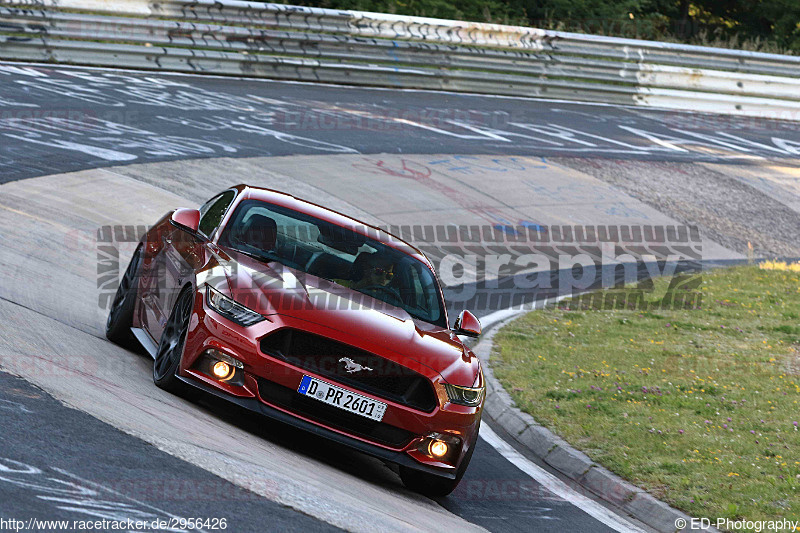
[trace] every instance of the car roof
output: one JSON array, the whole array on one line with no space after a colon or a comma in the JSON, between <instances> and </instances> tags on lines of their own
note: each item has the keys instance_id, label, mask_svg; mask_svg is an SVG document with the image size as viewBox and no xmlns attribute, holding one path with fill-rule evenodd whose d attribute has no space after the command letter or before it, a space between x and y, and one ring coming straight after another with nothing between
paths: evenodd
<instances>
[{"instance_id":1,"label":"car roof","mask_svg":"<svg viewBox=\"0 0 800 533\"><path fill-rule=\"evenodd\" d=\"M232 188L244 194L244 199L252 199L266 202L297 211L350 230L378 241L421 261L432 270L435 269L424 253L409 243L384 230L325 207L296 197L287 193L270 189L241 184Z\"/></svg>"}]
</instances>

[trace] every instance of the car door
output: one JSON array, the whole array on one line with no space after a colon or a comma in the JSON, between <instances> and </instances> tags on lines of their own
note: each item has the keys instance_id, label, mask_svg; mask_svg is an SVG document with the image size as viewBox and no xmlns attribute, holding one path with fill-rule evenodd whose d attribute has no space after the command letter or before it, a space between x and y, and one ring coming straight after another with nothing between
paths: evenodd
<instances>
[{"instance_id":1,"label":"car door","mask_svg":"<svg viewBox=\"0 0 800 533\"><path fill-rule=\"evenodd\" d=\"M236 190L228 190L214 197L200 208L200 224L196 234L176 226L162 233L162 245L154 259L155 275L157 282L150 295L150 304L146 314L146 327L152 338L158 341L180 293L183 287L194 279L195 272L207 262L210 240L218 228L236 195Z\"/></svg>"}]
</instances>

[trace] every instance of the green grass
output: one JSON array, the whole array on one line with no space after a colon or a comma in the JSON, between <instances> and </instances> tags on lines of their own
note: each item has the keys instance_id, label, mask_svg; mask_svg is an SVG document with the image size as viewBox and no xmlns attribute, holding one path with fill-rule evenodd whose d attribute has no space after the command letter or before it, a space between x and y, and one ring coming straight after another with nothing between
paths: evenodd
<instances>
[{"instance_id":1,"label":"green grass","mask_svg":"<svg viewBox=\"0 0 800 533\"><path fill-rule=\"evenodd\" d=\"M795 425L800 419L800 272L762 270L757 267L742 267L703 274L701 309L655 311L570 309L570 301L525 315L498 332L492 362L493 370L519 407L604 466L678 508L698 517L724 517L763 520L800 517L800 433ZM657 280L654 294L663 294L669 280Z\"/></svg>"}]
</instances>

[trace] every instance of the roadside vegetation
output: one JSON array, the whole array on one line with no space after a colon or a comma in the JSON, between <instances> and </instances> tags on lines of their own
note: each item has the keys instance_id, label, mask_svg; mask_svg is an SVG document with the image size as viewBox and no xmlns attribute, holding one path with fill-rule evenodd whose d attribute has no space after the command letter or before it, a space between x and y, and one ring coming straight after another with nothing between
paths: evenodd
<instances>
[{"instance_id":1,"label":"roadside vegetation","mask_svg":"<svg viewBox=\"0 0 800 533\"><path fill-rule=\"evenodd\" d=\"M298 0L299 5L391 13L395 14L508 24L581 33L674 42L776 53L800 53L800 4L795 0L731 0L724 2L711 0L470 0Z\"/></svg>"},{"instance_id":2,"label":"roadside vegetation","mask_svg":"<svg viewBox=\"0 0 800 533\"><path fill-rule=\"evenodd\" d=\"M582 307L577 302L563 301L554 307L529 313L497 332L492 363L495 373L519 407L604 466L692 516L764 520L800 517L800 266L775 262L704 273L699 288L703 300L699 308L644 311L633 309L601 310ZM656 280L653 295L665 294L669 280Z\"/></svg>"}]
</instances>

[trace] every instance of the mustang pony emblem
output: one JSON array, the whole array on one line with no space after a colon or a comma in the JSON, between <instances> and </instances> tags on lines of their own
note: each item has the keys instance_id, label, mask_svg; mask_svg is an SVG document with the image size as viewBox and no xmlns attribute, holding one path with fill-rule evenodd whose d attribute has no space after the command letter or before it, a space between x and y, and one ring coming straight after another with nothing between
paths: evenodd
<instances>
[{"instance_id":1,"label":"mustang pony emblem","mask_svg":"<svg viewBox=\"0 0 800 533\"><path fill-rule=\"evenodd\" d=\"M373 371L373 369L359 364L349 358L345 357L338 360L345 363L345 369L348 373L352 373L362 371L362 370Z\"/></svg>"}]
</instances>

